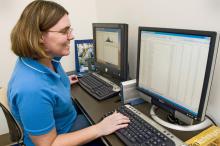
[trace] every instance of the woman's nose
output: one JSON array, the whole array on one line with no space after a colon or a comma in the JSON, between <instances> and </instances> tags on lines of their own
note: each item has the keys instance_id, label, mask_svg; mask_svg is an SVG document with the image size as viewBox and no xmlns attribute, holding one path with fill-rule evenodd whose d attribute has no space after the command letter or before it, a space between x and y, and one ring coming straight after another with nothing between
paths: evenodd
<instances>
[{"instance_id":1,"label":"woman's nose","mask_svg":"<svg viewBox=\"0 0 220 146\"><path fill-rule=\"evenodd\" d=\"M72 32L67 36L68 41L69 40L73 40L75 38Z\"/></svg>"}]
</instances>

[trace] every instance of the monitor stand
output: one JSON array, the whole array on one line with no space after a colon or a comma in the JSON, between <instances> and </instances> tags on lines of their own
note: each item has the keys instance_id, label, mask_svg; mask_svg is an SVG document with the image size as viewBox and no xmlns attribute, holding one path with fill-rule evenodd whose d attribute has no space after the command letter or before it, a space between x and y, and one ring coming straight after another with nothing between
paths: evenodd
<instances>
[{"instance_id":1,"label":"monitor stand","mask_svg":"<svg viewBox=\"0 0 220 146\"><path fill-rule=\"evenodd\" d=\"M182 131L195 131L203 129L211 125L213 123L207 118L205 118L205 120L197 124L191 125L185 125L187 126L173 124L166 121L165 121L156 115L155 110L159 107L157 107L154 105L152 105L150 112L150 114L152 118L153 119L160 124L168 128L177 130Z\"/></svg>"}]
</instances>

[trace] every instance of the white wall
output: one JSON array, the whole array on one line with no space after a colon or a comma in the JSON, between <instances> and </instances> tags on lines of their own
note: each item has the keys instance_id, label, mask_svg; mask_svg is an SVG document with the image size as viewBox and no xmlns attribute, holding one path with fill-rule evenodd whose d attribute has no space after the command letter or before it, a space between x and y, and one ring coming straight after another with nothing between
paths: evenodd
<instances>
[{"instance_id":1,"label":"white wall","mask_svg":"<svg viewBox=\"0 0 220 146\"><path fill-rule=\"evenodd\" d=\"M26 5L30 3L33 0L21 0L17 1L11 0L0 0L0 20L1 24L0 33L0 42L1 46L0 53L0 87L7 86L8 81L11 75L17 57L14 55L10 49L10 33L13 27L17 21ZM96 1L94 0L55 0L60 4L66 8L69 13L69 18L70 16L72 26L74 29L75 39L85 39L92 38L92 27L91 23L96 22ZM66 71L70 71L75 69L74 58L74 45L72 41L71 48L71 54L67 57L63 57L62 62L63 66ZM3 114L0 109L0 135L7 132L8 130Z\"/></svg>"},{"instance_id":2,"label":"white wall","mask_svg":"<svg viewBox=\"0 0 220 146\"><path fill-rule=\"evenodd\" d=\"M100 22L114 22L129 23L129 56L130 72L132 77L135 77L136 67L137 42L137 38L138 26L163 27L193 29L209 30L220 31L220 0L137 0L133 1L123 0L97 0L97 20ZM217 61L216 70L209 103L208 109L208 113L220 126L220 114L218 106L220 105L220 69L220 53Z\"/></svg>"}]
</instances>

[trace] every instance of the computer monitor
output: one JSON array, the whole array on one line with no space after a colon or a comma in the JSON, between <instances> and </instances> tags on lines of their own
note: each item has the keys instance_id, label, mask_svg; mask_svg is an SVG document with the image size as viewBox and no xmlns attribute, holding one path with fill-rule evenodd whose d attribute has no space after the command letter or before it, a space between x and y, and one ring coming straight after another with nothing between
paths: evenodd
<instances>
[{"instance_id":1,"label":"computer monitor","mask_svg":"<svg viewBox=\"0 0 220 146\"><path fill-rule=\"evenodd\" d=\"M207 105L214 67L216 55L215 43L216 39L216 32L208 31L187 30L149 27L139 27L138 40L137 75L137 89L143 93L151 97L151 103L157 106L167 110L174 114L177 112L196 121L202 121L204 118Z\"/></svg>"},{"instance_id":2,"label":"computer monitor","mask_svg":"<svg viewBox=\"0 0 220 146\"><path fill-rule=\"evenodd\" d=\"M124 81L128 79L129 72L128 71L128 41L128 24L112 23L93 23L93 33L94 45L96 68L97 71L104 75L110 76L112 78L122 81Z\"/></svg>"}]
</instances>

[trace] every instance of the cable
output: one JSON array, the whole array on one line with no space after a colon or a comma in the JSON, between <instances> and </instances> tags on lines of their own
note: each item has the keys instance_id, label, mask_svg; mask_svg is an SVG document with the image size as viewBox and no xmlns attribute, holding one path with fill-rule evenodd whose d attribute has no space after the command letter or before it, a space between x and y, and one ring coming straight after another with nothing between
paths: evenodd
<instances>
[{"instance_id":1,"label":"cable","mask_svg":"<svg viewBox=\"0 0 220 146\"><path fill-rule=\"evenodd\" d=\"M216 123L210 116L206 115L207 119L208 117L210 121L216 126L218 126Z\"/></svg>"},{"instance_id":2,"label":"cable","mask_svg":"<svg viewBox=\"0 0 220 146\"><path fill-rule=\"evenodd\" d=\"M182 122L171 113L167 115L167 121L173 124L182 125L183 125L183 122ZM155 112L156 112L156 111L155 110Z\"/></svg>"}]
</instances>

